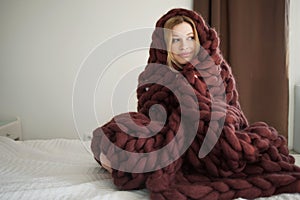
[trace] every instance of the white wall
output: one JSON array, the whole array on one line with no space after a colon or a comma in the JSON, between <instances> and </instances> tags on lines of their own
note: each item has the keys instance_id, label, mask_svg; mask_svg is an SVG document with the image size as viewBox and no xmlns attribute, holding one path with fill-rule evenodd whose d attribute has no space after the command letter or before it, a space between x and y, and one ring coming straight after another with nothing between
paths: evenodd
<instances>
[{"instance_id":1,"label":"white wall","mask_svg":"<svg viewBox=\"0 0 300 200\"><path fill-rule=\"evenodd\" d=\"M300 84L300 58L299 54L300 44L300 20L299 22L300 14L299 10L300 6L300 1L298 0L290 0L290 15L289 48L289 81L290 79L289 85L290 93L289 106L290 104L289 113L289 146L292 150L293 146L294 140L294 134L298 134L299 135L300 133L294 133L294 124L296 123L300 123L299 119L295 122L294 115L294 108L295 110L294 101L294 85L296 84ZM297 142L298 147L300 144L298 141Z\"/></svg>"},{"instance_id":2,"label":"white wall","mask_svg":"<svg viewBox=\"0 0 300 200\"><path fill-rule=\"evenodd\" d=\"M83 60L94 47L108 38L123 31L144 27L153 27L158 18L172 8L177 7L192 8L192 0L185 1L179 0L156 0L146 1L134 0L113 2L102 0L98 1L94 0L85 1L73 0L28 0L24 1L14 0L0 1L0 116L1 120L20 116L22 121L23 139L70 138L78 138L73 121L72 110L72 94L73 84L78 70Z\"/></svg>"}]
</instances>

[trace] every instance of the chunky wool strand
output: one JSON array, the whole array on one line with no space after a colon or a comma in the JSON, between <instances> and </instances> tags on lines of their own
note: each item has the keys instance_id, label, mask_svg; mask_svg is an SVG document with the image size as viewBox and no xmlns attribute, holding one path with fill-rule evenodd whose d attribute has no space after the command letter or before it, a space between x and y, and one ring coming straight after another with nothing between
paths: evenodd
<instances>
[{"instance_id":1,"label":"chunky wool strand","mask_svg":"<svg viewBox=\"0 0 300 200\"><path fill-rule=\"evenodd\" d=\"M249 125L239 103L235 80L229 65L222 56L219 47L219 38L215 30L206 25L202 17L195 12L184 9L173 9L164 15L156 24L156 28L162 28L168 18L178 15L186 15L194 20L199 36L200 44L202 48L197 57L177 72L166 67L167 53L163 39L163 32L158 29L153 32L148 64L140 76L137 90L138 106L138 112L122 113L105 124L94 131L91 146L95 159L101 164L99 159L100 153L104 153L114 165L125 165L129 163L135 163L131 168L142 169L157 167L155 171L144 173L131 173L113 169L112 175L116 186L123 190L148 188L152 200L184 200L188 199L215 200L220 199L227 200L240 197L249 199L283 193L291 193L300 192L300 168L294 164L295 160L289 153L286 138L277 133L276 129L263 122L257 122ZM157 158L149 159L130 160L120 151L116 151L114 145L129 152L140 153L149 153L160 149L171 143L170 148ZM209 141L217 141L209 153L203 157L199 158L199 151L204 142L205 138ZM193 131L197 133L186 150L181 151L188 142L187 136ZM165 158L170 158L174 160L170 165L160 167L160 161ZM135 137L127 133L135 133L147 136L152 133L157 133L149 137ZM166 119L162 119L162 112L166 112ZM109 139L109 143L105 142L104 137ZM160 107L152 107L159 103ZM221 86L225 87L222 94ZM129 114L132 120L127 120Z\"/></svg>"}]
</instances>

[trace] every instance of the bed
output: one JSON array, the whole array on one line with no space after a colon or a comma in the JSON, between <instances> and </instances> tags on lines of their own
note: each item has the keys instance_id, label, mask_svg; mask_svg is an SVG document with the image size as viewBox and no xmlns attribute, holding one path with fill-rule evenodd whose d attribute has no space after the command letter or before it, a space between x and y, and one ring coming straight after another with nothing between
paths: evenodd
<instances>
[{"instance_id":1,"label":"bed","mask_svg":"<svg viewBox=\"0 0 300 200\"><path fill-rule=\"evenodd\" d=\"M61 139L15 141L7 137L0 136L0 199L86 199L115 200L119 199L126 200L147 200L149 199L147 190L119 191L113 184L109 173L107 172L97 164L87 147L89 146L89 142L82 142L81 140ZM300 199L300 194L283 194L267 198L258 198L258 200L275 200ZM300 164L300 157L295 155L298 164Z\"/></svg>"}]
</instances>

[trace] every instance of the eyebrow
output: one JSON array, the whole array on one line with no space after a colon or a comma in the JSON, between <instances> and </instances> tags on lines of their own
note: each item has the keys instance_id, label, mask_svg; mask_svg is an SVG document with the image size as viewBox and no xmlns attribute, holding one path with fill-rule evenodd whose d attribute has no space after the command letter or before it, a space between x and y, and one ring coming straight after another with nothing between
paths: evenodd
<instances>
[{"instance_id":1,"label":"eyebrow","mask_svg":"<svg viewBox=\"0 0 300 200\"><path fill-rule=\"evenodd\" d=\"M172 34L172 36L179 37L181 35L178 35L175 33L176 34ZM195 33L191 32L187 34L185 35L193 35Z\"/></svg>"}]
</instances>

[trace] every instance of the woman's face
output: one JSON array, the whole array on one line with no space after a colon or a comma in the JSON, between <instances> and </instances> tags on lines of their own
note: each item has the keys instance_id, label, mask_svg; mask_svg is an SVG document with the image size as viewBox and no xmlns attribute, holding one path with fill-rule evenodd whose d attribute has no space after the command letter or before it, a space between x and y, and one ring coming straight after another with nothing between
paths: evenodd
<instances>
[{"instance_id":1,"label":"woman's face","mask_svg":"<svg viewBox=\"0 0 300 200\"><path fill-rule=\"evenodd\" d=\"M192 60L195 55L196 47L196 43L194 39L194 33L192 27L189 23L185 22L175 25L172 29L171 46L171 50L173 57L178 63L183 65Z\"/></svg>"}]
</instances>

